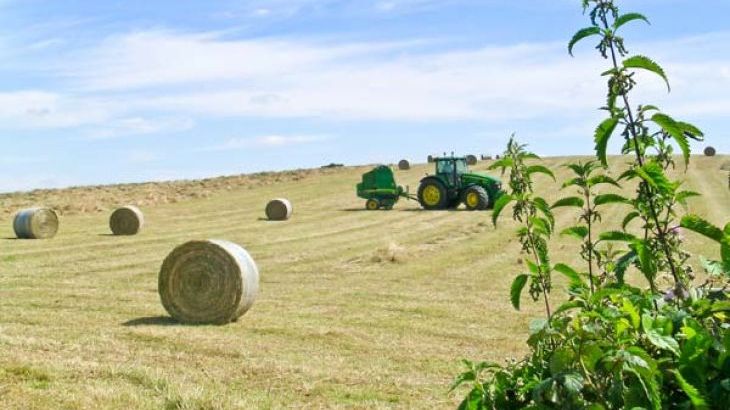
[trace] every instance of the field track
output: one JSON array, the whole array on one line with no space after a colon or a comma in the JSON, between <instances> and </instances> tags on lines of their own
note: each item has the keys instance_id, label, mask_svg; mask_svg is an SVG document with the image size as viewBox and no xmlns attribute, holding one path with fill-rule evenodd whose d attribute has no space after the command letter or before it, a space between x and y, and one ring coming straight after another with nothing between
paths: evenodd
<instances>
[{"instance_id":1,"label":"field track","mask_svg":"<svg viewBox=\"0 0 730 410\"><path fill-rule=\"evenodd\" d=\"M523 312L514 312L507 299L512 278L523 270L512 223L506 220L496 230L490 223L491 212L421 212L415 202L400 201L393 211L367 212L353 187L368 166L324 172L309 172L272 183L208 187L205 195L182 196L174 201L141 203L147 224L140 236L110 237L107 219L116 194L120 202L134 202L137 190L127 187L103 187L104 202L85 211L74 203L76 195L92 199L94 190L47 193L56 204L66 201L67 210L80 210L61 215L61 227L55 239L39 241L12 240L10 207L29 201L23 194L0 198L4 208L0 222L0 408L310 408L333 407L378 408L453 408L460 394L448 394L449 383L461 369L460 358L500 361L522 355L529 321L541 315L540 305L523 298ZM177 245L190 239L227 239L248 248L261 272L261 294L252 309L237 323L224 326L182 326L169 320L157 295L157 275L163 258ZM730 156L696 157L686 173L678 160L677 174L686 179L688 188L705 195L691 201L690 209L718 224L730 221L730 193L727 173L718 169ZM284 196L293 202L294 216L289 222L263 221L267 200ZM559 239L552 246L555 261L574 263L577 246L571 239ZM412 191L431 165L418 164L407 171L396 171L396 179ZM550 200L557 199L559 185L539 175L539 190ZM560 165L576 158L551 158L545 160L563 182L570 174ZM720 249L688 233L692 251L708 250L715 257ZM606 227L619 228L621 216L607 210L603 218ZM557 216L559 229L574 222L574 211L561 211ZM45 196L34 193L33 201L42 201ZM614 168L625 159L612 158Z\"/></svg>"}]
</instances>

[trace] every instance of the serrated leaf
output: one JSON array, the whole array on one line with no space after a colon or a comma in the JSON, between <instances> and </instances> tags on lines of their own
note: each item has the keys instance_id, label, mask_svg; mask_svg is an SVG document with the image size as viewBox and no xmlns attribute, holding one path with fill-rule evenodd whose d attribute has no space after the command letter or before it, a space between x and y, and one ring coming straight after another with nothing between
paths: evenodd
<instances>
[{"instance_id":1,"label":"serrated leaf","mask_svg":"<svg viewBox=\"0 0 730 410\"><path fill-rule=\"evenodd\" d=\"M540 165L533 165L527 167L526 171L528 175L531 175L536 173L540 173L545 174L549 176L554 180L555 180L555 176L553 172L551 170L544 166Z\"/></svg>"},{"instance_id":2,"label":"serrated leaf","mask_svg":"<svg viewBox=\"0 0 730 410\"><path fill-rule=\"evenodd\" d=\"M624 280L625 274L629 266L636 261L637 255L635 251L631 250L625 254L620 258L616 261L615 272L616 278L619 284L623 284Z\"/></svg>"},{"instance_id":3,"label":"serrated leaf","mask_svg":"<svg viewBox=\"0 0 730 410\"><path fill-rule=\"evenodd\" d=\"M635 173L639 176L654 189L663 194L667 194L675 190L677 185L671 182L666 176L661 166L653 162L648 162L641 167L634 169Z\"/></svg>"},{"instance_id":4,"label":"serrated leaf","mask_svg":"<svg viewBox=\"0 0 730 410\"><path fill-rule=\"evenodd\" d=\"M667 86L669 91L672 91L667 77L662 67L658 64L649 58L641 55L637 55L624 60L623 64L623 68L643 69L654 73L661 77L665 82Z\"/></svg>"},{"instance_id":5,"label":"serrated leaf","mask_svg":"<svg viewBox=\"0 0 730 410\"><path fill-rule=\"evenodd\" d=\"M594 204L596 205L615 204L613 203L630 204L631 201L624 197L620 195L616 194L603 194L595 196Z\"/></svg>"},{"instance_id":6,"label":"serrated leaf","mask_svg":"<svg viewBox=\"0 0 730 410\"><path fill-rule=\"evenodd\" d=\"M493 207L492 218L493 225L496 227L497 225L497 220L499 216L503 210L509 203L513 201L513 197L508 194L504 194L500 196Z\"/></svg>"},{"instance_id":7,"label":"serrated leaf","mask_svg":"<svg viewBox=\"0 0 730 410\"><path fill-rule=\"evenodd\" d=\"M585 181L583 178L577 177L569 180L564 183L563 182L562 188L565 188L569 186L575 186L584 187L586 186Z\"/></svg>"},{"instance_id":8,"label":"serrated leaf","mask_svg":"<svg viewBox=\"0 0 730 410\"><path fill-rule=\"evenodd\" d=\"M713 240L719 243L723 240L724 234L722 230L711 223L696 215L685 215L680 222L680 226L700 234Z\"/></svg>"},{"instance_id":9,"label":"serrated leaf","mask_svg":"<svg viewBox=\"0 0 730 410\"><path fill-rule=\"evenodd\" d=\"M584 204L584 199L577 197L567 197L559 200L554 203L551 207L551 209L562 207L573 207L582 208Z\"/></svg>"},{"instance_id":10,"label":"serrated leaf","mask_svg":"<svg viewBox=\"0 0 730 410\"><path fill-rule=\"evenodd\" d=\"M510 295L510 299L513 306L516 310L520 310L520 299L522 291L527 283L528 279L528 275L522 274L516 277L511 286Z\"/></svg>"},{"instance_id":11,"label":"serrated leaf","mask_svg":"<svg viewBox=\"0 0 730 410\"><path fill-rule=\"evenodd\" d=\"M674 119L664 114L658 113L652 116L652 121L662 128L662 130L673 138L682 151L686 166L689 163L691 151L690 150L690 146L684 131L681 125L677 123Z\"/></svg>"},{"instance_id":12,"label":"serrated leaf","mask_svg":"<svg viewBox=\"0 0 730 410\"><path fill-rule=\"evenodd\" d=\"M582 40L589 37L600 34L600 28L595 26L591 27L584 28L578 31L572 38L569 43L568 48L569 54L573 57L573 49L576 44Z\"/></svg>"},{"instance_id":13,"label":"serrated leaf","mask_svg":"<svg viewBox=\"0 0 730 410\"><path fill-rule=\"evenodd\" d=\"M638 13L629 13L622 15L617 18L614 24L614 31L615 31L624 25L632 21L641 20L649 24L650 24L649 20L643 15Z\"/></svg>"},{"instance_id":14,"label":"serrated leaf","mask_svg":"<svg viewBox=\"0 0 730 410\"><path fill-rule=\"evenodd\" d=\"M709 408L705 400L702 396L699 390L688 382L677 369L670 371L673 373L676 379L678 384L682 390L687 396L695 409L707 409Z\"/></svg>"},{"instance_id":15,"label":"serrated leaf","mask_svg":"<svg viewBox=\"0 0 730 410\"><path fill-rule=\"evenodd\" d=\"M658 330L653 328L653 318L648 314L642 314L642 326L646 335L648 340L658 349L667 350L678 356L680 355L678 342L673 337L661 334Z\"/></svg>"},{"instance_id":16,"label":"serrated leaf","mask_svg":"<svg viewBox=\"0 0 730 410\"><path fill-rule=\"evenodd\" d=\"M598 158L605 168L608 166L607 161L607 149L608 143L612 135L618 124L619 120L618 118L608 118L601 123L596 129L594 139L596 145L595 147Z\"/></svg>"},{"instance_id":17,"label":"serrated leaf","mask_svg":"<svg viewBox=\"0 0 730 410\"><path fill-rule=\"evenodd\" d=\"M652 284L657 272L657 266L651 251L644 240L638 240L633 242L630 246L636 253L641 270L646 279Z\"/></svg>"},{"instance_id":18,"label":"serrated leaf","mask_svg":"<svg viewBox=\"0 0 730 410\"><path fill-rule=\"evenodd\" d=\"M578 284L583 284L582 280L579 273L569 266L561 263L554 266L554 270L564 275L569 279L571 283Z\"/></svg>"},{"instance_id":19,"label":"serrated leaf","mask_svg":"<svg viewBox=\"0 0 730 410\"><path fill-rule=\"evenodd\" d=\"M622 229L625 230L629 223L638 217L640 217L640 213L636 211L631 211L633 212L628 213L622 222Z\"/></svg>"},{"instance_id":20,"label":"serrated leaf","mask_svg":"<svg viewBox=\"0 0 730 410\"><path fill-rule=\"evenodd\" d=\"M681 204L686 206L687 204L687 199L693 197L698 197L702 195L698 193L693 191L681 191L676 194L675 199L677 202Z\"/></svg>"},{"instance_id":21,"label":"serrated leaf","mask_svg":"<svg viewBox=\"0 0 730 410\"><path fill-rule=\"evenodd\" d=\"M686 137L693 139L697 141L704 141L704 133L695 126L686 122L676 121L677 126L681 128Z\"/></svg>"},{"instance_id":22,"label":"serrated leaf","mask_svg":"<svg viewBox=\"0 0 730 410\"><path fill-rule=\"evenodd\" d=\"M561 231L561 235L572 236L584 241L588 234L588 228L585 226L575 226L568 228Z\"/></svg>"},{"instance_id":23,"label":"serrated leaf","mask_svg":"<svg viewBox=\"0 0 730 410\"><path fill-rule=\"evenodd\" d=\"M588 186L591 187L596 186L602 184L609 184L619 188L621 188L620 184L617 181L610 177L605 175L599 175L588 179Z\"/></svg>"},{"instance_id":24,"label":"serrated leaf","mask_svg":"<svg viewBox=\"0 0 730 410\"><path fill-rule=\"evenodd\" d=\"M547 218L550 223L550 230L553 231L555 224L555 218L552 212L550 207L544 199L540 197L534 197L533 201L537 209Z\"/></svg>"},{"instance_id":25,"label":"serrated leaf","mask_svg":"<svg viewBox=\"0 0 730 410\"><path fill-rule=\"evenodd\" d=\"M604 232L599 235L599 239L603 241L611 241L632 242L638 239L633 235L625 232L617 231L607 231L609 232Z\"/></svg>"}]
</instances>

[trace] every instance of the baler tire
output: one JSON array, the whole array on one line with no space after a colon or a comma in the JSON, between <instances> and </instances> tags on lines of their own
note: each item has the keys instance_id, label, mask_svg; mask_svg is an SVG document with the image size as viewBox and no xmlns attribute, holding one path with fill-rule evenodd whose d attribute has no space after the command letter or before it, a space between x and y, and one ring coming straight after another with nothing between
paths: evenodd
<instances>
[{"instance_id":1,"label":"baler tire","mask_svg":"<svg viewBox=\"0 0 730 410\"><path fill-rule=\"evenodd\" d=\"M380 202L376 199L368 199L366 202L366 209L372 211L380 209Z\"/></svg>"}]
</instances>

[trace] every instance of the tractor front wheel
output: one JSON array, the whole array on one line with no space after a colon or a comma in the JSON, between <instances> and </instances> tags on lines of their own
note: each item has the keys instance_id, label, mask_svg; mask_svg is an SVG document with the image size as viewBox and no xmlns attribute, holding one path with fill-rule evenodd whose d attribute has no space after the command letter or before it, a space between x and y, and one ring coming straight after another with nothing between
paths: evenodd
<instances>
[{"instance_id":1,"label":"tractor front wheel","mask_svg":"<svg viewBox=\"0 0 730 410\"><path fill-rule=\"evenodd\" d=\"M371 211L378 210L380 207L380 202L376 199L368 199L366 202L366 209Z\"/></svg>"},{"instance_id":2,"label":"tractor front wheel","mask_svg":"<svg viewBox=\"0 0 730 410\"><path fill-rule=\"evenodd\" d=\"M486 191L483 187L479 186L471 186L466 189L462 194L462 199L467 209L471 211L480 210L484 210L488 209L489 205L489 199L488 195Z\"/></svg>"},{"instance_id":3,"label":"tractor front wheel","mask_svg":"<svg viewBox=\"0 0 730 410\"><path fill-rule=\"evenodd\" d=\"M436 179L426 179L420 184L418 192L418 200L423 208L429 210L441 210L446 208L448 204L447 190L443 183Z\"/></svg>"}]
</instances>

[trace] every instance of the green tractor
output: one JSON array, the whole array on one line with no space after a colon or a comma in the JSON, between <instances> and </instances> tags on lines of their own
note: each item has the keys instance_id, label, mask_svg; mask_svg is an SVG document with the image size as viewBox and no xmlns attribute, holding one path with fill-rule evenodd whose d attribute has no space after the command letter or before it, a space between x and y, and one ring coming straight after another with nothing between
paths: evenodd
<instances>
[{"instance_id":1,"label":"green tractor","mask_svg":"<svg viewBox=\"0 0 730 410\"><path fill-rule=\"evenodd\" d=\"M428 210L439 210L456 208L463 202L468 210L484 210L492 208L496 200L502 195L501 184L500 180L486 174L481 173L469 172L466 157L457 157L453 156L434 158L436 173L423 178L420 182L417 197L422 207Z\"/></svg>"}]
</instances>

